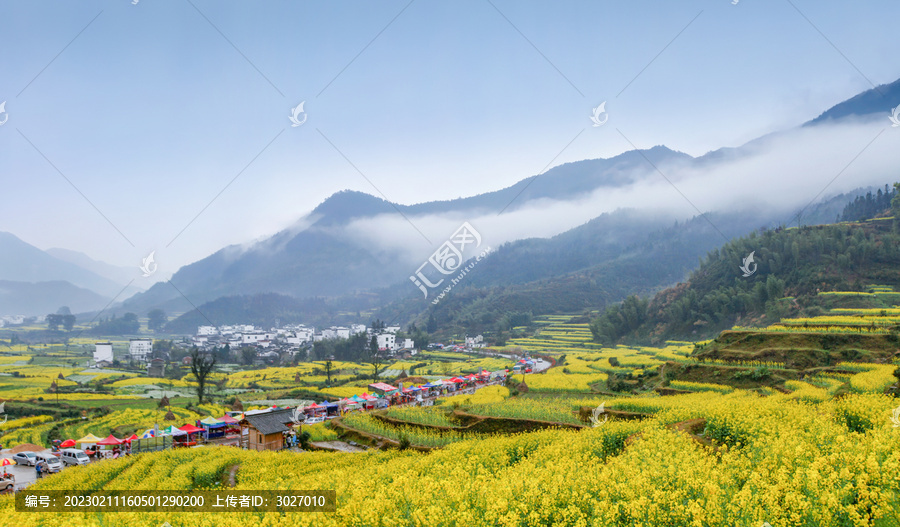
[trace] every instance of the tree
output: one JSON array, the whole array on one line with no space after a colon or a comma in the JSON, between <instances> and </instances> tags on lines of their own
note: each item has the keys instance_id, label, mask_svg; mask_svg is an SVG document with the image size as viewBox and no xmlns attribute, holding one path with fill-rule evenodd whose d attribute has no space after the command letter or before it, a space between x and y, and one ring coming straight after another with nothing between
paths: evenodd
<instances>
[{"instance_id":1,"label":"tree","mask_svg":"<svg viewBox=\"0 0 900 527\"><path fill-rule=\"evenodd\" d=\"M63 326L66 331L70 331L73 329L76 319L75 315L69 314L62 316L62 322Z\"/></svg>"},{"instance_id":2,"label":"tree","mask_svg":"<svg viewBox=\"0 0 900 527\"><path fill-rule=\"evenodd\" d=\"M161 330L167 321L166 313L162 310L157 308L152 310L148 312L148 329L152 331L156 331Z\"/></svg>"},{"instance_id":3,"label":"tree","mask_svg":"<svg viewBox=\"0 0 900 527\"><path fill-rule=\"evenodd\" d=\"M384 358L378 346L377 337L373 335L369 344L369 361L373 367L373 382L378 382L378 375L383 364Z\"/></svg>"},{"instance_id":4,"label":"tree","mask_svg":"<svg viewBox=\"0 0 900 527\"><path fill-rule=\"evenodd\" d=\"M327 377L327 384L330 388L331 382L331 373L333 369L333 364L331 360L330 359L325 362L325 373Z\"/></svg>"},{"instance_id":5,"label":"tree","mask_svg":"<svg viewBox=\"0 0 900 527\"><path fill-rule=\"evenodd\" d=\"M241 348L241 356L242 360L245 365L252 365L257 355L256 350L252 347L246 346Z\"/></svg>"},{"instance_id":6,"label":"tree","mask_svg":"<svg viewBox=\"0 0 900 527\"><path fill-rule=\"evenodd\" d=\"M51 331L58 331L59 326L62 322L63 316L59 314L47 314L46 319L48 326Z\"/></svg>"},{"instance_id":7,"label":"tree","mask_svg":"<svg viewBox=\"0 0 900 527\"><path fill-rule=\"evenodd\" d=\"M433 333L437 331L437 323L434 317L433 311L429 315L428 320L426 324L426 330L428 334Z\"/></svg>"},{"instance_id":8,"label":"tree","mask_svg":"<svg viewBox=\"0 0 900 527\"><path fill-rule=\"evenodd\" d=\"M59 315L71 315L71 311L69 307L67 306L62 306L57 310L56 314Z\"/></svg>"},{"instance_id":9,"label":"tree","mask_svg":"<svg viewBox=\"0 0 900 527\"><path fill-rule=\"evenodd\" d=\"M894 218L900 220L900 182L896 182L898 183L894 183L895 190L894 194L895 194L891 201L891 210Z\"/></svg>"},{"instance_id":10,"label":"tree","mask_svg":"<svg viewBox=\"0 0 900 527\"><path fill-rule=\"evenodd\" d=\"M198 383L197 389L198 399L198 404L203 404L204 393L208 377L212 371L216 363L215 357L203 352L194 346L191 351L191 371Z\"/></svg>"}]
</instances>

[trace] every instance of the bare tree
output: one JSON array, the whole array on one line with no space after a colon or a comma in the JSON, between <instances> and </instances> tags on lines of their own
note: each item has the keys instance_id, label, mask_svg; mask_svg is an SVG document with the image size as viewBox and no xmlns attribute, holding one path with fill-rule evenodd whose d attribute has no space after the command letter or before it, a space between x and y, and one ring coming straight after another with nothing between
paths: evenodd
<instances>
[{"instance_id":1,"label":"bare tree","mask_svg":"<svg viewBox=\"0 0 900 527\"><path fill-rule=\"evenodd\" d=\"M376 336L373 335L370 341L369 350L369 361L373 367L373 383L378 383L378 375L384 362L384 357L379 348Z\"/></svg>"},{"instance_id":2,"label":"bare tree","mask_svg":"<svg viewBox=\"0 0 900 527\"><path fill-rule=\"evenodd\" d=\"M198 386L197 385L198 404L203 404L203 400L207 381L209 375L212 371L216 363L215 356L202 352L196 346L191 349L191 371L197 380Z\"/></svg>"}]
</instances>

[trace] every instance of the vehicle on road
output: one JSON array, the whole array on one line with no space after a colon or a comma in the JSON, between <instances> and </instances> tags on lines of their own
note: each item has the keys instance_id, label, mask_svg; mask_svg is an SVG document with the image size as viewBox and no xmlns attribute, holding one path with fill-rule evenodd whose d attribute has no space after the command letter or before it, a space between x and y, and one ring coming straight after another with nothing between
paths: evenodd
<instances>
[{"instance_id":1,"label":"vehicle on road","mask_svg":"<svg viewBox=\"0 0 900 527\"><path fill-rule=\"evenodd\" d=\"M50 473L54 473L58 472L63 469L64 466L62 461L55 455L51 453L36 453L37 460L43 462L45 466L45 470Z\"/></svg>"},{"instance_id":2,"label":"vehicle on road","mask_svg":"<svg viewBox=\"0 0 900 527\"><path fill-rule=\"evenodd\" d=\"M29 466L34 466L37 461L37 455L33 452L20 452L12 456L12 460L18 465Z\"/></svg>"},{"instance_id":3,"label":"vehicle on road","mask_svg":"<svg viewBox=\"0 0 900 527\"><path fill-rule=\"evenodd\" d=\"M15 492L15 476L11 474L5 473L0 475L0 492Z\"/></svg>"},{"instance_id":4,"label":"vehicle on road","mask_svg":"<svg viewBox=\"0 0 900 527\"><path fill-rule=\"evenodd\" d=\"M324 417L317 416L315 417L310 417L306 419L303 424L308 424L306 425L321 423L325 421Z\"/></svg>"},{"instance_id":5,"label":"vehicle on road","mask_svg":"<svg viewBox=\"0 0 900 527\"><path fill-rule=\"evenodd\" d=\"M67 465L85 465L90 463L90 459L85 452L79 449L72 448L62 449L60 460Z\"/></svg>"}]
</instances>

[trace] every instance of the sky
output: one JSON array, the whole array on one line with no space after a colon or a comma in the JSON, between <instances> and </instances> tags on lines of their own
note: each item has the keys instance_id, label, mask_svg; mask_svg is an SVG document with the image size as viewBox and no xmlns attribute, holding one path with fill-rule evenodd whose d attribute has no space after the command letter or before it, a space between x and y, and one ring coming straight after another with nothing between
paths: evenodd
<instances>
[{"instance_id":1,"label":"sky","mask_svg":"<svg viewBox=\"0 0 900 527\"><path fill-rule=\"evenodd\" d=\"M770 0L564 2L544 3L506 0L339 2L137 0L13 2L2 0L0 103L6 101L0 127L0 228L42 249L61 246L116 265L137 266L153 250L162 277L225 246L263 238L295 223L334 192L351 188L404 204L469 196L506 187L560 163L608 156L661 144L695 156L796 126L857 93L900 78L900 33L890 25L900 18L900 3L884 0L858 3ZM585 198L585 207L536 211L505 236L551 235L567 225L545 222L548 213L574 226L596 215L598 199L605 211L636 201L637 194ZM850 149L832 158L817 153L818 138L794 137L821 176L863 147L837 132L828 137ZM685 189L716 187L738 200L741 187L700 174ZM591 111L605 101L605 125L592 127ZM871 150L887 156L895 138L880 140ZM816 195L806 180L784 191ZM657 181L660 202L674 199L664 182ZM761 167L737 167L745 182ZM295 127L289 117L302 101L303 110ZM848 175L833 190L854 186ZM775 174L768 191L786 182ZM713 206L712 200L697 199L700 207ZM377 235L357 225L360 236Z\"/></svg>"}]
</instances>

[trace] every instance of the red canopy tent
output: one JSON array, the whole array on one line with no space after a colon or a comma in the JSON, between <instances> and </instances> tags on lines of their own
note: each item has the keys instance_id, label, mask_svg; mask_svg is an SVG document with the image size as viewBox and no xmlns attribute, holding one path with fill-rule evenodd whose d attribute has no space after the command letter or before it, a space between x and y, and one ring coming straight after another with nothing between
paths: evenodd
<instances>
[{"instance_id":1,"label":"red canopy tent","mask_svg":"<svg viewBox=\"0 0 900 527\"><path fill-rule=\"evenodd\" d=\"M236 423L240 422L227 414L222 417L217 419L219 420L218 421L231 425L232 424L238 424Z\"/></svg>"},{"instance_id":2,"label":"red canopy tent","mask_svg":"<svg viewBox=\"0 0 900 527\"><path fill-rule=\"evenodd\" d=\"M467 382L463 379L458 378L460 377L454 377L448 380L455 383L462 383Z\"/></svg>"},{"instance_id":3,"label":"red canopy tent","mask_svg":"<svg viewBox=\"0 0 900 527\"><path fill-rule=\"evenodd\" d=\"M70 448L76 446L76 442L75 441L71 439L67 439L62 443L60 444L60 448Z\"/></svg>"},{"instance_id":4,"label":"red canopy tent","mask_svg":"<svg viewBox=\"0 0 900 527\"><path fill-rule=\"evenodd\" d=\"M111 433L108 437L96 443L97 445L112 446L123 444L123 440L117 439Z\"/></svg>"},{"instance_id":5,"label":"red canopy tent","mask_svg":"<svg viewBox=\"0 0 900 527\"><path fill-rule=\"evenodd\" d=\"M129 444L134 440L139 439L137 435L136 434L132 434L130 437L123 439L124 444L125 443L129 443Z\"/></svg>"},{"instance_id":6,"label":"red canopy tent","mask_svg":"<svg viewBox=\"0 0 900 527\"><path fill-rule=\"evenodd\" d=\"M179 427L179 429L189 434L205 431L203 429L190 424L186 424L185 426Z\"/></svg>"}]
</instances>

